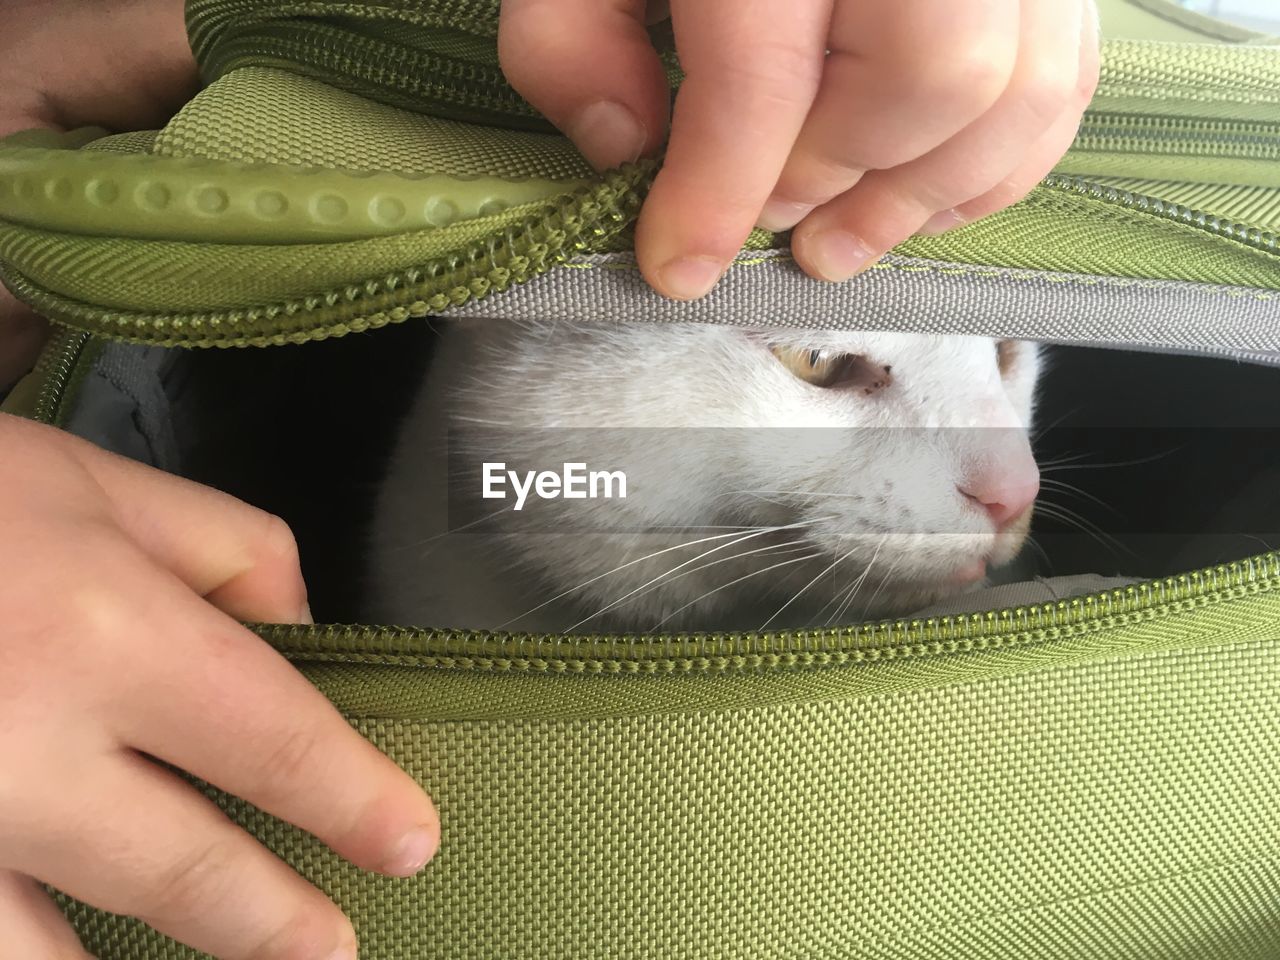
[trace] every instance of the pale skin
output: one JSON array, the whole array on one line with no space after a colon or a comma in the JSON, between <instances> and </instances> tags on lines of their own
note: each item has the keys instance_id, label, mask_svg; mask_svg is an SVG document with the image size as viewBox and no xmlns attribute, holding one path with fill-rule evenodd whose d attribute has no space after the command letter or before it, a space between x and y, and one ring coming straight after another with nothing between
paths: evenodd
<instances>
[{"instance_id":1,"label":"pale skin","mask_svg":"<svg viewBox=\"0 0 1280 960\"><path fill-rule=\"evenodd\" d=\"M0 960L87 956L38 883L48 883L102 908L135 915L177 939L225 960L348 960L356 954L355 933L336 907L151 757L179 767L306 829L358 866L403 877L419 870L440 844L439 819L423 790L354 731L322 696L238 621L306 622L310 617L293 539L284 522L224 495L112 456L49 428L0 417L0 786ZM708 293L753 225L789 230L798 264L820 280L846 280L912 233L947 229L1002 208L1025 194L1066 150L1097 79L1097 26L1088 0L818 0L781 6L761 0L672 0L669 10L634 0L504 0L499 38L501 60L513 84L603 169L657 151L668 141L666 159L637 225L637 253L644 276L663 295L688 300ZM33 126L157 127L196 87L178 0L0 0L0 134ZM45 326L6 295L0 298L0 389L29 368ZM670 12L686 76L668 126L668 91L643 25Z\"/></svg>"}]
</instances>

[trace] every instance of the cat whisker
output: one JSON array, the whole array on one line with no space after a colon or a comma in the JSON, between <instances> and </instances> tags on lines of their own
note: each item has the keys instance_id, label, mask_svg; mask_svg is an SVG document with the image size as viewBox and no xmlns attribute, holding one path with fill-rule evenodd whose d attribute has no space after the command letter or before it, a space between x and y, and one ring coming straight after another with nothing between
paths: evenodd
<instances>
[{"instance_id":1,"label":"cat whisker","mask_svg":"<svg viewBox=\"0 0 1280 960\"><path fill-rule=\"evenodd\" d=\"M882 577L879 584L866 603L863 608L863 613L860 619L865 620L870 616L870 612L873 607L876 600L893 575L899 565L899 560L895 559L889 566Z\"/></svg>"},{"instance_id":2,"label":"cat whisker","mask_svg":"<svg viewBox=\"0 0 1280 960\"><path fill-rule=\"evenodd\" d=\"M1038 460L1038 465L1042 473L1047 469L1054 468L1064 464L1069 464L1079 462L1090 455L1086 452L1075 454L1068 454L1053 460Z\"/></svg>"},{"instance_id":3,"label":"cat whisker","mask_svg":"<svg viewBox=\"0 0 1280 960\"><path fill-rule=\"evenodd\" d=\"M718 496L746 496L755 497L773 503L778 502L769 498L773 496L781 496L797 498L808 498L821 500L836 499L853 499L860 500L865 498L858 494L844 494L832 492L808 490L735 490L724 492Z\"/></svg>"},{"instance_id":4,"label":"cat whisker","mask_svg":"<svg viewBox=\"0 0 1280 960\"><path fill-rule=\"evenodd\" d=\"M1060 461L1041 466L1041 473L1088 469L1110 469L1141 465L1154 462L1168 457L1180 452L1185 449L1184 445L1157 454L1125 461L1106 463L1081 463ZM1074 460L1084 459L1084 454Z\"/></svg>"},{"instance_id":5,"label":"cat whisker","mask_svg":"<svg viewBox=\"0 0 1280 960\"><path fill-rule=\"evenodd\" d=\"M1028 534L1025 538L1024 542L1038 553L1044 562L1049 575L1053 575L1053 571L1054 565L1048 553L1042 545L1032 536Z\"/></svg>"},{"instance_id":6,"label":"cat whisker","mask_svg":"<svg viewBox=\"0 0 1280 960\"><path fill-rule=\"evenodd\" d=\"M1049 424L1043 427L1037 431L1031 436L1030 441L1033 446L1046 434L1051 430L1055 428L1068 419L1081 411L1084 406L1077 406L1062 415Z\"/></svg>"},{"instance_id":7,"label":"cat whisker","mask_svg":"<svg viewBox=\"0 0 1280 960\"><path fill-rule=\"evenodd\" d=\"M1105 501L1075 485L1058 480L1041 477L1041 486L1064 493L1071 494L1098 504L1117 516L1122 514Z\"/></svg>"},{"instance_id":8,"label":"cat whisker","mask_svg":"<svg viewBox=\"0 0 1280 960\"><path fill-rule=\"evenodd\" d=\"M870 574L878 558L881 549L890 536L886 533L878 545L862 574L853 580L849 588L842 594L843 600L825 624L830 625L842 618L851 606Z\"/></svg>"},{"instance_id":9,"label":"cat whisker","mask_svg":"<svg viewBox=\"0 0 1280 960\"><path fill-rule=\"evenodd\" d=\"M838 607L842 599L847 596L850 590L854 589L860 577L855 577L848 587L835 591L832 596L814 615L811 622L816 622L826 611L834 606L837 610L824 623L829 626L838 612Z\"/></svg>"},{"instance_id":10,"label":"cat whisker","mask_svg":"<svg viewBox=\"0 0 1280 960\"><path fill-rule=\"evenodd\" d=\"M723 590L734 586L750 578L764 574L788 565L804 562L817 558L823 555L821 551L816 551L805 555L777 563L763 569L751 572L726 583L709 590L673 611L656 623L649 631L654 632L686 609L705 600L709 597Z\"/></svg>"},{"instance_id":11,"label":"cat whisker","mask_svg":"<svg viewBox=\"0 0 1280 960\"><path fill-rule=\"evenodd\" d=\"M1265 550L1269 552L1274 552L1277 548L1261 536L1250 534L1240 534L1246 539L1255 541L1264 547Z\"/></svg>"},{"instance_id":12,"label":"cat whisker","mask_svg":"<svg viewBox=\"0 0 1280 960\"><path fill-rule=\"evenodd\" d=\"M862 544L858 543L846 553L840 555L796 592L757 629L763 631L780 615L824 576L831 572L858 550Z\"/></svg>"},{"instance_id":13,"label":"cat whisker","mask_svg":"<svg viewBox=\"0 0 1280 960\"><path fill-rule=\"evenodd\" d=\"M457 421L479 424L480 425L500 427L513 428L513 424L508 421L499 421L458 414L454 414L451 419Z\"/></svg>"},{"instance_id":14,"label":"cat whisker","mask_svg":"<svg viewBox=\"0 0 1280 960\"><path fill-rule=\"evenodd\" d=\"M388 552L396 552L423 547L446 536L463 531L489 521L502 514L513 510L514 505L499 508L498 510L457 527L452 527L441 532L409 543L388 548Z\"/></svg>"},{"instance_id":15,"label":"cat whisker","mask_svg":"<svg viewBox=\"0 0 1280 960\"><path fill-rule=\"evenodd\" d=\"M635 599L662 588L678 580L717 565L735 561L763 553L771 553L777 556L812 548L812 544L801 541L785 541L777 544L772 544L722 557L683 571L667 579L657 578L659 582L655 582L648 589L637 595ZM704 557L709 554L705 553L699 555Z\"/></svg>"},{"instance_id":16,"label":"cat whisker","mask_svg":"<svg viewBox=\"0 0 1280 960\"><path fill-rule=\"evenodd\" d=\"M689 564L694 563L711 553L769 533L792 529L801 529L809 526L815 521L804 521L787 525L762 527L687 560L668 571L638 587L563 631L570 632L589 621L615 607L654 582L662 579ZM595 582L629 567L672 551L737 536L735 533L721 534L667 547L642 557L634 559L568 589L506 623L511 623Z\"/></svg>"},{"instance_id":17,"label":"cat whisker","mask_svg":"<svg viewBox=\"0 0 1280 960\"><path fill-rule=\"evenodd\" d=\"M1096 525L1079 514L1060 504L1040 502L1036 508L1047 516L1071 526L1092 537L1101 545L1117 553L1126 553L1137 559L1136 553L1112 535L1108 534Z\"/></svg>"}]
</instances>

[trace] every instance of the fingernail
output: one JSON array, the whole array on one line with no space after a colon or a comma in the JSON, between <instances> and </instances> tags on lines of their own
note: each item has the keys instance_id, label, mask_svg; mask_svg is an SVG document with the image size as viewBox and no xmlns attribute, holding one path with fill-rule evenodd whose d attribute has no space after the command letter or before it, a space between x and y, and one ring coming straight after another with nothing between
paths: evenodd
<instances>
[{"instance_id":1,"label":"fingernail","mask_svg":"<svg viewBox=\"0 0 1280 960\"><path fill-rule=\"evenodd\" d=\"M432 859L437 847L436 831L425 825L413 829L404 835L383 864L381 872L392 875L406 877L417 873Z\"/></svg>"},{"instance_id":2,"label":"fingernail","mask_svg":"<svg viewBox=\"0 0 1280 960\"><path fill-rule=\"evenodd\" d=\"M759 228L772 232L780 232L791 229L805 217L814 207L810 205L771 198L765 205L756 224Z\"/></svg>"},{"instance_id":3,"label":"fingernail","mask_svg":"<svg viewBox=\"0 0 1280 960\"><path fill-rule=\"evenodd\" d=\"M306 625L313 625L315 622L308 602L305 601L298 615L297 622Z\"/></svg>"},{"instance_id":4,"label":"fingernail","mask_svg":"<svg viewBox=\"0 0 1280 960\"><path fill-rule=\"evenodd\" d=\"M597 101L583 108L567 125L566 132L581 153L596 170L606 170L638 159L648 137L644 126L630 109L614 101Z\"/></svg>"},{"instance_id":5,"label":"fingernail","mask_svg":"<svg viewBox=\"0 0 1280 960\"><path fill-rule=\"evenodd\" d=\"M705 256L692 256L674 259L659 269L658 276L661 293L675 300L690 300L697 299L707 294L720 278L724 271L724 265L719 259Z\"/></svg>"},{"instance_id":6,"label":"fingernail","mask_svg":"<svg viewBox=\"0 0 1280 960\"><path fill-rule=\"evenodd\" d=\"M918 235L932 236L946 232L957 227L965 225L968 221L954 209L948 209L934 214L917 232Z\"/></svg>"},{"instance_id":7,"label":"fingernail","mask_svg":"<svg viewBox=\"0 0 1280 960\"><path fill-rule=\"evenodd\" d=\"M874 255L860 240L845 231L832 229L817 233L809 237L804 245L807 258L821 278L833 282L838 282L848 279L873 263Z\"/></svg>"}]
</instances>

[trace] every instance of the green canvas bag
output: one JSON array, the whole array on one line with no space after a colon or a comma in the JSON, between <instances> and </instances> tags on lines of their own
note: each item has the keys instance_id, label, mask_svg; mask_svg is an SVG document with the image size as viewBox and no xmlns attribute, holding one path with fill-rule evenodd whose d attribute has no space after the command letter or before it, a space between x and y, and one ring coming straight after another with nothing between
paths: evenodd
<instances>
[{"instance_id":1,"label":"green canvas bag","mask_svg":"<svg viewBox=\"0 0 1280 960\"><path fill-rule=\"evenodd\" d=\"M881 960L1274 960L1280 949L1280 553L1264 553L1104 592L1012 608L823 630L631 637L500 635L450 628L257 627L367 735L429 789L442 813L443 849L428 871L408 881L362 874L303 833L210 788L222 808L328 894L353 918L367 960L766 960L862 958ZM1072 153L1030 197L1010 210L943 236L913 238L854 283L812 283L789 260L785 239L756 231L717 290L698 304L663 301L639 280L628 234L654 168L644 163L597 176L502 80L495 54L497 0L384 0L380 3L189 0L187 20L207 85L162 131L23 133L0 143L0 275L10 290L58 323L37 369L6 400L6 410L53 423L165 468L182 425L157 374L209 347L280 347L441 315L545 319L598 315L638 322L742 322L855 327L870 314L885 329L975 334L1277 363L1280 352L1280 47L1162 0L1109 0L1102 84ZM103 960L174 960L196 955L135 922L61 899L88 949Z\"/></svg>"}]
</instances>

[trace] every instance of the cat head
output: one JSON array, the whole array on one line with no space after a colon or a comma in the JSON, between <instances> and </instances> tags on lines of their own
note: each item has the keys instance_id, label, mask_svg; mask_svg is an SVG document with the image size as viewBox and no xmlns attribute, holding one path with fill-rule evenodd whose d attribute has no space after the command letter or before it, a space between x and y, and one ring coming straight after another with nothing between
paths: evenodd
<instances>
[{"instance_id":1,"label":"cat head","mask_svg":"<svg viewBox=\"0 0 1280 960\"><path fill-rule=\"evenodd\" d=\"M449 424L454 439L492 428L472 452L525 469L557 469L569 459L628 477L626 499L535 499L526 506L524 531L507 535L501 555L542 580L544 590L581 615L577 629L732 628L818 624L902 613L981 583L989 568L1013 559L1026 537L1040 480L1028 437L1040 359L1034 344L972 337L825 330L757 329L701 325L468 322L448 328Z\"/></svg>"}]
</instances>

